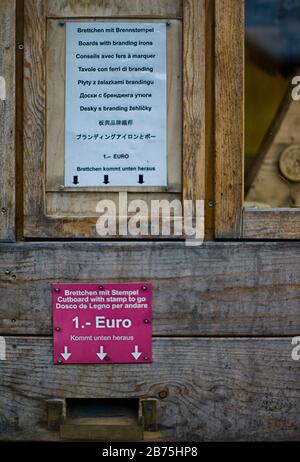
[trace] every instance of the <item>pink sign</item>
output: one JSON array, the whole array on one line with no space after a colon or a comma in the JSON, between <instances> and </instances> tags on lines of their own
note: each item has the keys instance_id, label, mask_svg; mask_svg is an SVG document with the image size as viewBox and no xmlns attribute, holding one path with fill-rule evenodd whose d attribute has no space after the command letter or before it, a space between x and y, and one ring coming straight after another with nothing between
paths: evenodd
<instances>
[{"instance_id":1,"label":"pink sign","mask_svg":"<svg viewBox=\"0 0 300 462\"><path fill-rule=\"evenodd\" d=\"M52 284L53 323L54 341L54 364L92 364L115 363L152 363L152 288L151 283L123 283L119 284Z\"/></svg>"}]
</instances>

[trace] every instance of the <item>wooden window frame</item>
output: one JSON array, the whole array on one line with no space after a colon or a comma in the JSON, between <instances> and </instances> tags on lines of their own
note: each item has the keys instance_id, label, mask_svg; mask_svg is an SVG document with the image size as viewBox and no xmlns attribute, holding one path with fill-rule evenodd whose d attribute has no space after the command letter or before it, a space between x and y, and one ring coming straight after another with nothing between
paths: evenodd
<instances>
[{"instance_id":1,"label":"wooden window frame","mask_svg":"<svg viewBox=\"0 0 300 462\"><path fill-rule=\"evenodd\" d=\"M24 67L24 172L23 176L24 192L24 238L98 238L95 229L97 216L71 216L47 215L45 199L46 96L46 18L62 19L75 18L82 20L91 16L87 7L90 2L85 3L74 0L66 0L62 3L57 0L25 0ZM206 28L206 12L208 0L167 0L162 3L158 0L130 0L126 1L127 13L119 16L120 6L125 5L124 0L115 0L109 3L105 1L98 1L98 13L94 18L101 19L121 17L131 18L174 19L182 18L183 27L183 110L182 199L205 200L205 118L206 42L205 38ZM176 14L168 14L168 11L173 11L172 2L178 5ZM152 236L140 236L145 239Z\"/></svg>"},{"instance_id":2,"label":"wooden window frame","mask_svg":"<svg viewBox=\"0 0 300 462\"><path fill-rule=\"evenodd\" d=\"M216 0L215 5L215 135L216 168L215 195L216 206L215 213L215 237L222 239L300 239L300 208L291 209L287 208L244 208L244 79L245 73L244 68L245 0Z\"/></svg>"},{"instance_id":3,"label":"wooden window frame","mask_svg":"<svg viewBox=\"0 0 300 462\"><path fill-rule=\"evenodd\" d=\"M15 224L15 210L16 206L15 195L16 184L15 179L16 166L15 162L16 140L16 117L15 106L17 97L15 84L16 76L16 0L2 0L0 3L0 75L1 79L0 100L0 167L1 174L0 183L0 242L14 242L16 229ZM17 53L21 53L18 48Z\"/></svg>"}]
</instances>

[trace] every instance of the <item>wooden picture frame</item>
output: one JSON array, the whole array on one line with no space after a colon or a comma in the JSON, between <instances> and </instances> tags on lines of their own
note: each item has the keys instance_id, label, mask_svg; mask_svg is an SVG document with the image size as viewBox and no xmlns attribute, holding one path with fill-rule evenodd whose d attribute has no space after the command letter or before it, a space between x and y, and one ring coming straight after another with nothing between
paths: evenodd
<instances>
[{"instance_id":1,"label":"wooden picture frame","mask_svg":"<svg viewBox=\"0 0 300 462\"><path fill-rule=\"evenodd\" d=\"M47 192L46 177L47 113L47 20L51 21L59 19L69 20L89 18L104 20L110 18L120 19L125 18L139 20L152 19L181 20L183 29L182 71L183 75L182 104L182 192L178 192L176 187L167 193L160 192L150 198L187 199L204 200L205 190L205 67L206 51L205 44L206 0L145 0L141 1L129 0L125 2L118 0L110 2L92 0L83 3L75 0L67 0L60 2L53 0L27 0L25 4L24 20L25 24L24 89L24 237L31 238L98 238L95 225L97 220L94 204L100 200L109 198L119 193L93 192L76 192L65 191ZM138 198L149 200L149 193L141 191L140 195L132 192L132 199Z\"/></svg>"}]
</instances>

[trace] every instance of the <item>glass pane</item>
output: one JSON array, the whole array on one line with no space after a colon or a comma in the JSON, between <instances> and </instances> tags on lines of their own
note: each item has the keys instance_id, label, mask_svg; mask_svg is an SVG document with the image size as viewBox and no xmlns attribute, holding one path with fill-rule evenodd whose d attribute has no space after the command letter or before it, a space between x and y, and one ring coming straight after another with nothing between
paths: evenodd
<instances>
[{"instance_id":1,"label":"glass pane","mask_svg":"<svg viewBox=\"0 0 300 462\"><path fill-rule=\"evenodd\" d=\"M300 93L299 87L300 79L295 76L300 76L300 0L246 0L245 86L245 205L253 207L291 207L300 206L300 102L297 98Z\"/></svg>"}]
</instances>

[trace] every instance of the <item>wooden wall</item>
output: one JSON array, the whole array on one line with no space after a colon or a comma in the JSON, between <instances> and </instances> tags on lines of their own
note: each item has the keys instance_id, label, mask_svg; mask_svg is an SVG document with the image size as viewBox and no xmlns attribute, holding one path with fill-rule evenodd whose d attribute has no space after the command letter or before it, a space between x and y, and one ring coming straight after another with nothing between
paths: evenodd
<instances>
[{"instance_id":1,"label":"wooden wall","mask_svg":"<svg viewBox=\"0 0 300 462\"><path fill-rule=\"evenodd\" d=\"M79 243L40 243L2 244L0 248L0 333L7 341L7 361L0 361L0 439L25 440L57 440L59 433L47 431L46 412L46 400L50 398L105 398L154 397L158 399L159 425L158 432L145 434L148 440L297 440L300 436L300 397L299 362L291 360L292 337L299 334L300 243L209 243L199 247L185 247L184 243ZM154 363L145 365L52 365L52 356L50 282L110 282L115 281L153 280L154 329Z\"/></svg>"},{"instance_id":2,"label":"wooden wall","mask_svg":"<svg viewBox=\"0 0 300 462\"><path fill-rule=\"evenodd\" d=\"M256 440L300 440L300 361L292 361L292 337L300 335L300 242L208 242L198 247L186 247L183 242L15 242L15 164L18 171L22 170L20 160L15 163L15 138L21 145L22 131L15 137L15 58L16 40L14 0L0 0L0 14L0 72L7 80L6 100L0 100L0 163L1 171L0 240L9 242L0 244L0 335L7 341L6 361L0 360L0 440L58 440L58 432L47 430L46 400L52 398L158 398L158 431L145 434L147 440L223 441ZM51 283L82 282L131 282L150 280L153 284L153 340L154 364L132 365L52 365ZM90 0L77 2L78 8L70 9L68 1L49 0L46 4L54 18L63 7L66 15L82 16ZM213 110L206 112L207 126L205 130L209 150L213 152ZM206 90L213 93L213 60L207 60ZM213 29L208 26L210 54L214 51ZM208 208L208 199L206 207L209 212L209 230L213 232L213 207ZM160 1L143 0L142 5L156 7ZM206 165L211 179L213 159L206 158ZM240 213L225 197L235 223L235 212ZM130 12L135 16L142 2L136 1ZM213 203L213 179L206 197ZM217 13L223 17L223 2L217 1ZM229 27L226 17L216 35ZM236 89L231 85L229 89L230 97L236 98ZM129 4L125 1L109 2L116 6ZM212 2L206 2L207 11L212 11ZM221 57L217 68L222 70L224 63ZM264 232L269 232L268 223L263 222ZM216 52L225 47L219 40ZM257 237L252 228L247 237ZM182 15L178 0L178 11L174 17ZM238 175L231 184L241 183ZM22 188L17 185L19 202ZM16 72L19 80L22 64ZM17 56L24 52L17 46ZM22 214L18 218L21 230ZM283 228L278 218L279 227L276 232ZM17 95L23 91L18 85ZM290 230L290 221L284 228ZM187 0L186 5L196 4Z\"/></svg>"},{"instance_id":3,"label":"wooden wall","mask_svg":"<svg viewBox=\"0 0 300 462\"><path fill-rule=\"evenodd\" d=\"M147 280L152 281L154 289L153 301L154 311L154 334L162 336L274 336L299 334L300 313L299 308L300 297L299 286L300 278L299 243L207 243L203 246L192 248L176 242L152 243L147 242L107 243L46 243L2 244L0 250L0 335L10 334L21 335L51 335L51 297L50 284L61 282L119 282Z\"/></svg>"}]
</instances>

